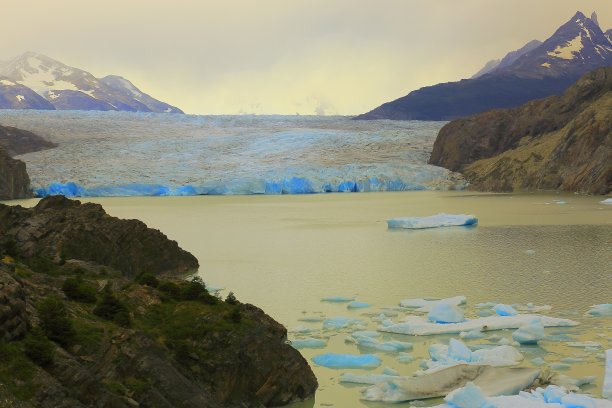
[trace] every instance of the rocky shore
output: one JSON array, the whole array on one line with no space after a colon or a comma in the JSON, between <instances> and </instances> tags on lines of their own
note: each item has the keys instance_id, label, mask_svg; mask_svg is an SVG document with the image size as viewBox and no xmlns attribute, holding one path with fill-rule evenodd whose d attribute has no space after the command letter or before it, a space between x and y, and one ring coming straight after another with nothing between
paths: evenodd
<instances>
[{"instance_id":1,"label":"rocky shore","mask_svg":"<svg viewBox=\"0 0 612 408\"><path fill-rule=\"evenodd\" d=\"M31 209L0 205L0 360L0 406L7 407L250 407L278 406L312 397L317 387L316 378L301 354L286 343L287 330L255 306L241 303L231 294L224 301L209 293L200 279L181 279L177 274L197 267L197 259L161 234L136 220L121 220L107 215L99 205L84 204L61 197L49 197Z\"/></svg>"},{"instance_id":2,"label":"rocky shore","mask_svg":"<svg viewBox=\"0 0 612 408\"><path fill-rule=\"evenodd\" d=\"M604 67L585 75L562 95L530 102L518 108L502 110L495 110L450 122L441 129L435 143L429 163L463 173L471 184L472 189L488 191L555 190L599 194L609 194L612 190L612 85L612 67Z\"/></svg>"}]
</instances>

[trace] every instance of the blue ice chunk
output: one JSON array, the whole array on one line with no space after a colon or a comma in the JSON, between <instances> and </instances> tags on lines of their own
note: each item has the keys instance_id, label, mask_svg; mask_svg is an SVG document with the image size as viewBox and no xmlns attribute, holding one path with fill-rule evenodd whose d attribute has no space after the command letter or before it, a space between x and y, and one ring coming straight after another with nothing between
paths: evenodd
<instances>
[{"instance_id":1,"label":"blue ice chunk","mask_svg":"<svg viewBox=\"0 0 612 408\"><path fill-rule=\"evenodd\" d=\"M591 316L602 317L608 317L612 316L612 304L597 304L599 305L595 305L591 306L591 308L588 312Z\"/></svg>"},{"instance_id":2,"label":"blue ice chunk","mask_svg":"<svg viewBox=\"0 0 612 408\"><path fill-rule=\"evenodd\" d=\"M351 180L349 181L345 181L339 184L337 190L339 192L359 192L359 189L356 182Z\"/></svg>"},{"instance_id":3,"label":"blue ice chunk","mask_svg":"<svg viewBox=\"0 0 612 408\"><path fill-rule=\"evenodd\" d=\"M439 361L443 359L445 359L448 354L448 347L440 344L433 344L428 348L428 352L430 356L433 361Z\"/></svg>"},{"instance_id":4,"label":"blue ice chunk","mask_svg":"<svg viewBox=\"0 0 612 408\"><path fill-rule=\"evenodd\" d=\"M270 195L278 195L282 194L282 183L271 181L269 181L265 183L265 194Z\"/></svg>"},{"instance_id":5,"label":"blue ice chunk","mask_svg":"<svg viewBox=\"0 0 612 408\"><path fill-rule=\"evenodd\" d=\"M544 339L545 336L544 327L539 319L533 319L530 323L519 328L511 335L513 339L521 344L537 344L538 341Z\"/></svg>"},{"instance_id":6,"label":"blue ice chunk","mask_svg":"<svg viewBox=\"0 0 612 408\"><path fill-rule=\"evenodd\" d=\"M592 398L586 395L581 395L570 393L561 398L561 403L564 408L597 408L598 405L596 403Z\"/></svg>"},{"instance_id":7,"label":"blue ice chunk","mask_svg":"<svg viewBox=\"0 0 612 408\"><path fill-rule=\"evenodd\" d=\"M323 340L321 339L311 338L307 338L305 339L296 339L291 341L291 346L292 346L297 349L308 348L322 348L326 347L327 343Z\"/></svg>"},{"instance_id":8,"label":"blue ice chunk","mask_svg":"<svg viewBox=\"0 0 612 408\"><path fill-rule=\"evenodd\" d=\"M347 306L347 308L351 309L366 308L371 306L371 304L365 302L357 301L351 301Z\"/></svg>"},{"instance_id":9,"label":"blue ice chunk","mask_svg":"<svg viewBox=\"0 0 612 408\"><path fill-rule=\"evenodd\" d=\"M388 228L420 229L454 226L469 226L476 225L478 221L474 215L457 214L459 215L440 213L436 215L425 217L407 217L391 219L387 220Z\"/></svg>"},{"instance_id":10,"label":"blue ice chunk","mask_svg":"<svg viewBox=\"0 0 612 408\"><path fill-rule=\"evenodd\" d=\"M452 359L457 361L461 361L470 362L472 359L472 352L464 343L453 338L451 338L449 342L448 351L448 356Z\"/></svg>"},{"instance_id":11,"label":"blue ice chunk","mask_svg":"<svg viewBox=\"0 0 612 408\"><path fill-rule=\"evenodd\" d=\"M312 184L308 179L300 177L293 177L288 179L283 180L282 189L282 194L310 194L316 192Z\"/></svg>"},{"instance_id":12,"label":"blue ice chunk","mask_svg":"<svg viewBox=\"0 0 612 408\"><path fill-rule=\"evenodd\" d=\"M495 312L500 316L514 316L518 314L518 313L512 306L504 304L497 304L494 308Z\"/></svg>"},{"instance_id":13,"label":"blue ice chunk","mask_svg":"<svg viewBox=\"0 0 612 408\"><path fill-rule=\"evenodd\" d=\"M431 310L428 315L428 319L433 322L438 323L457 323L461 322L465 320L463 310L456 305L442 302L433 306Z\"/></svg>"},{"instance_id":14,"label":"blue ice chunk","mask_svg":"<svg viewBox=\"0 0 612 408\"><path fill-rule=\"evenodd\" d=\"M326 297L321 299L321 301L328 302L336 302L341 303L346 302L350 302L355 300L355 297L334 296L333 296L331 297Z\"/></svg>"},{"instance_id":15,"label":"blue ice chunk","mask_svg":"<svg viewBox=\"0 0 612 408\"><path fill-rule=\"evenodd\" d=\"M193 196L198 195L198 193L195 187L189 185L185 185L177 188L172 191L172 195L179 196Z\"/></svg>"},{"instance_id":16,"label":"blue ice chunk","mask_svg":"<svg viewBox=\"0 0 612 408\"><path fill-rule=\"evenodd\" d=\"M480 389L471 382L468 382L463 388L459 388L453 391L446 396L445 399L449 406L455 408L495 408L494 404L488 401Z\"/></svg>"},{"instance_id":17,"label":"blue ice chunk","mask_svg":"<svg viewBox=\"0 0 612 408\"><path fill-rule=\"evenodd\" d=\"M323 329L339 329L358 324L362 324L363 322L362 320L339 316L341 317L336 317L325 319L323 322Z\"/></svg>"},{"instance_id":18,"label":"blue ice chunk","mask_svg":"<svg viewBox=\"0 0 612 408\"><path fill-rule=\"evenodd\" d=\"M339 354L330 353L313 356L312 361L318 365L330 368L375 368L381 365L381 359L375 355L369 354L358 355L348 354Z\"/></svg>"},{"instance_id":19,"label":"blue ice chunk","mask_svg":"<svg viewBox=\"0 0 612 408\"><path fill-rule=\"evenodd\" d=\"M69 182L64 184L60 183L52 183L46 187L39 188L35 190L35 195L39 197L45 197L53 195L63 195L69 197L78 197L83 196L83 188L75 183Z\"/></svg>"},{"instance_id":20,"label":"blue ice chunk","mask_svg":"<svg viewBox=\"0 0 612 408\"><path fill-rule=\"evenodd\" d=\"M562 397L566 395L566 391L562 388L554 385L549 385L544 391L543 395L545 402L550 403L561 403Z\"/></svg>"},{"instance_id":21,"label":"blue ice chunk","mask_svg":"<svg viewBox=\"0 0 612 408\"><path fill-rule=\"evenodd\" d=\"M384 375L395 376L399 376L400 374L398 371L390 367L386 367L383 369L383 373Z\"/></svg>"},{"instance_id":22,"label":"blue ice chunk","mask_svg":"<svg viewBox=\"0 0 612 408\"><path fill-rule=\"evenodd\" d=\"M412 350L414 344L407 342L395 341L395 340L384 342L379 342L375 339L371 337L363 336L357 336L353 335L352 339L361 347L373 349L385 352L396 352L401 351Z\"/></svg>"}]
</instances>

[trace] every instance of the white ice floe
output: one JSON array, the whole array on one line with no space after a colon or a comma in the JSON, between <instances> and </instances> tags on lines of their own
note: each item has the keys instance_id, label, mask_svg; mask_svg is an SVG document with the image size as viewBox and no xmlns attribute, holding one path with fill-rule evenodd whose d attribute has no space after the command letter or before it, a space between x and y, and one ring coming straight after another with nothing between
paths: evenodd
<instances>
[{"instance_id":1,"label":"white ice floe","mask_svg":"<svg viewBox=\"0 0 612 408\"><path fill-rule=\"evenodd\" d=\"M458 306L462 305L466 303L466 296L455 296L455 297L440 299L427 299L421 298L401 300L400 305L401 307L415 309L415 311L420 312L427 313L431 311L434 306L441 304L445 304Z\"/></svg>"},{"instance_id":2,"label":"white ice floe","mask_svg":"<svg viewBox=\"0 0 612 408\"><path fill-rule=\"evenodd\" d=\"M388 228L418 229L422 229L453 226L467 226L476 225L478 221L474 215L470 215L460 214L456 215L452 214L438 213L440 214L424 217L410 217L396 218L387 220Z\"/></svg>"},{"instance_id":3,"label":"white ice floe","mask_svg":"<svg viewBox=\"0 0 612 408\"><path fill-rule=\"evenodd\" d=\"M451 334L456 334L464 331L479 330L484 331L508 329L516 329L529 323L535 319L539 319L544 327L561 327L576 326L580 324L572 320L532 314L520 314L515 316L492 316L475 319L457 323L439 324L430 322L425 318L417 316L410 316L406 317L404 322L394 324L389 326L379 325L378 330L384 332L388 332L401 334L420 335Z\"/></svg>"},{"instance_id":4,"label":"white ice floe","mask_svg":"<svg viewBox=\"0 0 612 408\"><path fill-rule=\"evenodd\" d=\"M611 205L612 205L612 198L608 198L606 199L605 199L599 202L602 204Z\"/></svg>"},{"instance_id":5,"label":"white ice floe","mask_svg":"<svg viewBox=\"0 0 612 408\"><path fill-rule=\"evenodd\" d=\"M515 331L512 335L513 339L521 344L536 344L540 340L544 339L545 336L544 327L539 319L535 319L523 326L522 326Z\"/></svg>"},{"instance_id":6,"label":"white ice floe","mask_svg":"<svg viewBox=\"0 0 612 408\"><path fill-rule=\"evenodd\" d=\"M354 332L351 337L347 338L347 342L354 343L361 347L366 348L372 349L385 352L390 352L409 351L413 349L413 344L408 342L404 342L392 340L393 341L380 342L371 336L356 334L360 332Z\"/></svg>"},{"instance_id":7,"label":"white ice floe","mask_svg":"<svg viewBox=\"0 0 612 408\"><path fill-rule=\"evenodd\" d=\"M467 340L474 339L479 339L485 337L484 333L478 329L474 329L476 330L467 331L463 331L459 333L460 338L463 339Z\"/></svg>"},{"instance_id":8,"label":"white ice floe","mask_svg":"<svg viewBox=\"0 0 612 408\"><path fill-rule=\"evenodd\" d=\"M584 341L582 342L566 342L566 345L570 347L581 348L594 348L598 349L602 347L602 344L598 342L592 341Z\"/></svg>"},{"instance_id":9,"label":"white ice floe","mask_svg":"<svg viewBox=\"0 0 612 408\"><path fill-rule=\"evenodd\" d=\"M604 377L602 393L603 398L612 399L612 349L607 349L605 355L606 353L606 363Z\"/></svg>"},{"instance_id":10,"label":"white ice floe","mask_svg":"<svg viewBox=\"0 0 612 408\"><path fill-rule=\"evenodd\" d=\"M328 318L323 321L323 328L329 330L346 328L352 326L359 325L363 324L363 320L352 318L339 316L339 317Z\"/></svg>"},{"instance_id":11,"label":"white ice floe","mask_svg":"<svg viewBox=\"0 0 612 408\"><path fill-rule=\"evenodd\" d=\"M348 302L347 308L350 309L355 309L371 307L371 304L365 302L359 301L353 301L349 303Z\"/></svg>"},{"instance_id":12,"label":"white ice floe","mask_svg":"<svg viewBox=\"0 0 612 408\"><path fill-rule=\"evenodd\" d=\"M480 388L485 395L509 395L516 394L533 384L540 374L540 369L522 368L500 368L485 366L456 365L430 374L414 377L396 377L383 383L379 383L362 390L362 399L372 401L391 402L395 403L400 402L440 397L447 395L454 390L465 385L471 381Z\"/></svg>"},{"instance_id":13,"label":"white ice floe","mask_svg":"<svg viewBox=\"0 0 612 408\"><path fill-rule=\"evenodd\" d=\"M327 346L327 342L324 340L310 337L303 339L296 339L291 341L291 346L297 349L308 348L323 348Z\"/></svg>"},{"instance_id":14,"label":"white ice floe","mask_svg":"<svg viewBox=\"0 0 612 408\"><path fill-rule=\"evenodd\" d=\"M327 353L315 356L311 360L318 365L330 368L374 368L380 366L381 362L380 358L375 355L369 354L360 355Z\"/></svg>"},{"instance_id":15,"label":"white ice floe","mask_svg":"<svg viewBox=\"0 0 612 408\"><path fill-rule=\"evenodd\" d=\"M457 306L451 304L443 303L439 303L434 306L428 314L428 320L437 323L458 323L464 321L465 319L463 310Z\"/></svg>"},{"instance_id":16,"label":"white ice floe","mask_svg":"<svg viewBox=\"0 0 612 408\"><path fill-rule=\"evenodd\" d=\"M321 299L321 301L328 302L339 303L350 302L355 300L355 297L334 296L333 296L331 297L326 297Z\"/></svg>"},{"instance_id":17,"label":"white ice floe","mask_svg":"<svg viewBox=\"0 0 612 408\"><path fill-rule=\"evenodd\" d=\"M414 356L409 353L404 352L400 352L397 358L397 361L404 364L408 364L412 362L416 359Z\"/></svg>"},{"instance_id":18,"label":"white ice floe","mask_svg":"<svg viewBox=\"0 0 612 408\"><path fill-rule=\"evenodd\" d=\"M588 313L590 315L598 317L608 317L612 316L612 304L598 304L592 306Z\"/></svg>"},{"instance_id":19,"label":"white ice floe","mask_svg":"<svg viewBox=\"0 0 612 408\"><path fill-rule=\"evenodd\" d=\"M344 383L369 384L371 385L385 383L397 378L397 375L379 374L364 374L346 373L342 373L339 378L339 382Z\"/></svg>"},{"instance_id":20,"label":"white ice floe","mask_svg":"<svg viewBox=\"0 0 612 408\"><path fill-rule=\"evenodd\" d=\"M496 304L493 309L500 316L514 316L518 314L518 313L512 306L504 304Z\"/></svg>"},{"instance_id":21,"label":"white ice floe","mask_svg":"<svg viewBox=\"0 0 612 408\"><path fill-rule=\"evenodd\" d=\"M550 385L545 388L538 388L529 392L522 391L515 395L506 395L490 396L480 387L475 384L469 384L462 388L457 389L448 395L445 399L446 403L432 408L612 408L612 402L606 400L594 398L587 395L571 393L561 387Z\"/></svg>"}]
</instances>

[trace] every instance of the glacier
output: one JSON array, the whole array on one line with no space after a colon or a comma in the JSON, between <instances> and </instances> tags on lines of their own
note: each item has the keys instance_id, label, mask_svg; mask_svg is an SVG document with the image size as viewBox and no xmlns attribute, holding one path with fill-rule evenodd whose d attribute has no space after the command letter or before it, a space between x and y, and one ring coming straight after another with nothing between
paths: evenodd
<instances>
[{"instance_id":1,"label":"glacier","mask_svg":"<svg viewBox=\"0 0 612 408\"><path fill-rule=\"evenodd\" d=\"M59 194L84 197L105 196L169 196L259 194L298 194L445 189L462 189L467 184L460 175L427 163L437 133L444 123L415 121L354 121L347 117L255 115L225 116L173 115L125 112L1 110L0 121L5 125L17 127L35 132L58 144L56 148L18 156L26 163L34 191L40 196Z\"/></svg>"}]
</instances>

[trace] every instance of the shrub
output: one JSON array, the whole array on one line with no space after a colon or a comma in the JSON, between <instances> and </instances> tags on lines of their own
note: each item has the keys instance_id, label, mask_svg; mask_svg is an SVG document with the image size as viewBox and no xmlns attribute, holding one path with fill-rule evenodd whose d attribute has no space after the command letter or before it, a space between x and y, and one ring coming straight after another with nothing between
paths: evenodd
<instances>
[{"instance_id":1,"label":"shrub","mask_svg":"<svg viewBox=\"0 0 612 408\"><path fill-rule=\"evenodd\" d=\"M185 284L183 286L181 289L181 300L198 300L203 293L207 293L205 285L201 278L199 276L195 276Z\"/></svg>"},{"instance_id":2,"label":"shrub","mask_svg":"<svg viewBox=\"0 0 612 408\"><path fill-rule=\"evenodd\" d=\"M235 296L233 292L230 291L227 296L225 300L225 302L231 305L235 305L239 304L239 303Z\"/></svg>"},{"instance_id":3,"label":"shrub","mask_svg":"<svg viewBox=\"0 0 612 408\"><path fill-rule=\"evenodd\" d=\"M76 334L72 323L68 316L64 303L59 299L55 297L47 297L40 302L37 307L40 320L40 326L45 335L51 340L55 341L63 346L70 345Z\"/></svg>"},{"instance_id":4,"label":"shrub","mask_svg":"<svg viewBox=\"0 0 612 408\"><path fill-rule=\"evenodd\" d=\"M87 303L95 303L97 299L95 287L91 286L86 283L79 277L73 278L67 278L62 287L63 291L69 299L80 302Z\"/></svg>"},{"instance_id":5,"label":"shrub","mask_svg":"<svg viewBox=\"0 0 612 408\"><path fill-rule=\"evenodd\" d=\"M124 327L130 327L131 321L129 310L126 305L119 300L107 287L104 291L102 299L94 309L92 313L106 320L112 321L117 324Z\"/></svg>"},{"instance_id":6,"label":"shrub","mask_svg":"<svg viewBox=\"0 0 612 408\"><path fill-rule=\"evenodd\" d=\"M29 259L25 262L34 272L47 274L50 275L58 275L58 267L52 259L48 257L42 255Z\"/></svg>"},{"instance_id":7,"label":"shrub","mask_svg":"<svg viewBox=\"0 0 612 408\"><path fill-rule=\"evenodd\" d=\"M24 346L25 354L35 363L40 366L47 366L53 364L54 358L54 349L53 345L45 335L41 327L34 327L24 340Z\"/></svg>"},{"instance_id":8,"label":"shrub","mask_svg":"<svg viewBox=\"0 0 612 408\"><path fill-rule=\"evenodd\" d=\"M1 251L3 255L7 255L13 258L17 258L19 254L18 252L17 244L16 240L12 237L9 237L4 243L1 249Z\"/></svg>"},{"instance_id":9,"label":"shrub","mask_svg":"<svg viewBox=\"0 0 612 408\"><path fill-rule=\"evenodd\" d=\"M165 282L161 282L158 286L158 290L159 290L171 298L175 299L179 299L180 298L181 290L179 286L175 283L170 281L163 281Z\"/></svg>"},{"instance_id":10,"label":"shrub","mask_svg":"<svg viewBox=\"0 0 612 408\"><path fill-rule=\"evenodd\" d=\"M242 319L242 315L240 310L238 307L234 307L231 312L230 315L230 320L235 323L240 323Z\"/></svg>"},{"instance_id":11,"label":"shrub","mask_svg":"<svg viewBox=\"0 0 612 408\"><path fill-rule=\"evenodd\" d=\"M142 285L146 285L151 287L156 288L158 287L160 283L156 276L150 273L144 272L146 273L142 273L136 278L136 282Z\"/></svg>"}]
</instances>

